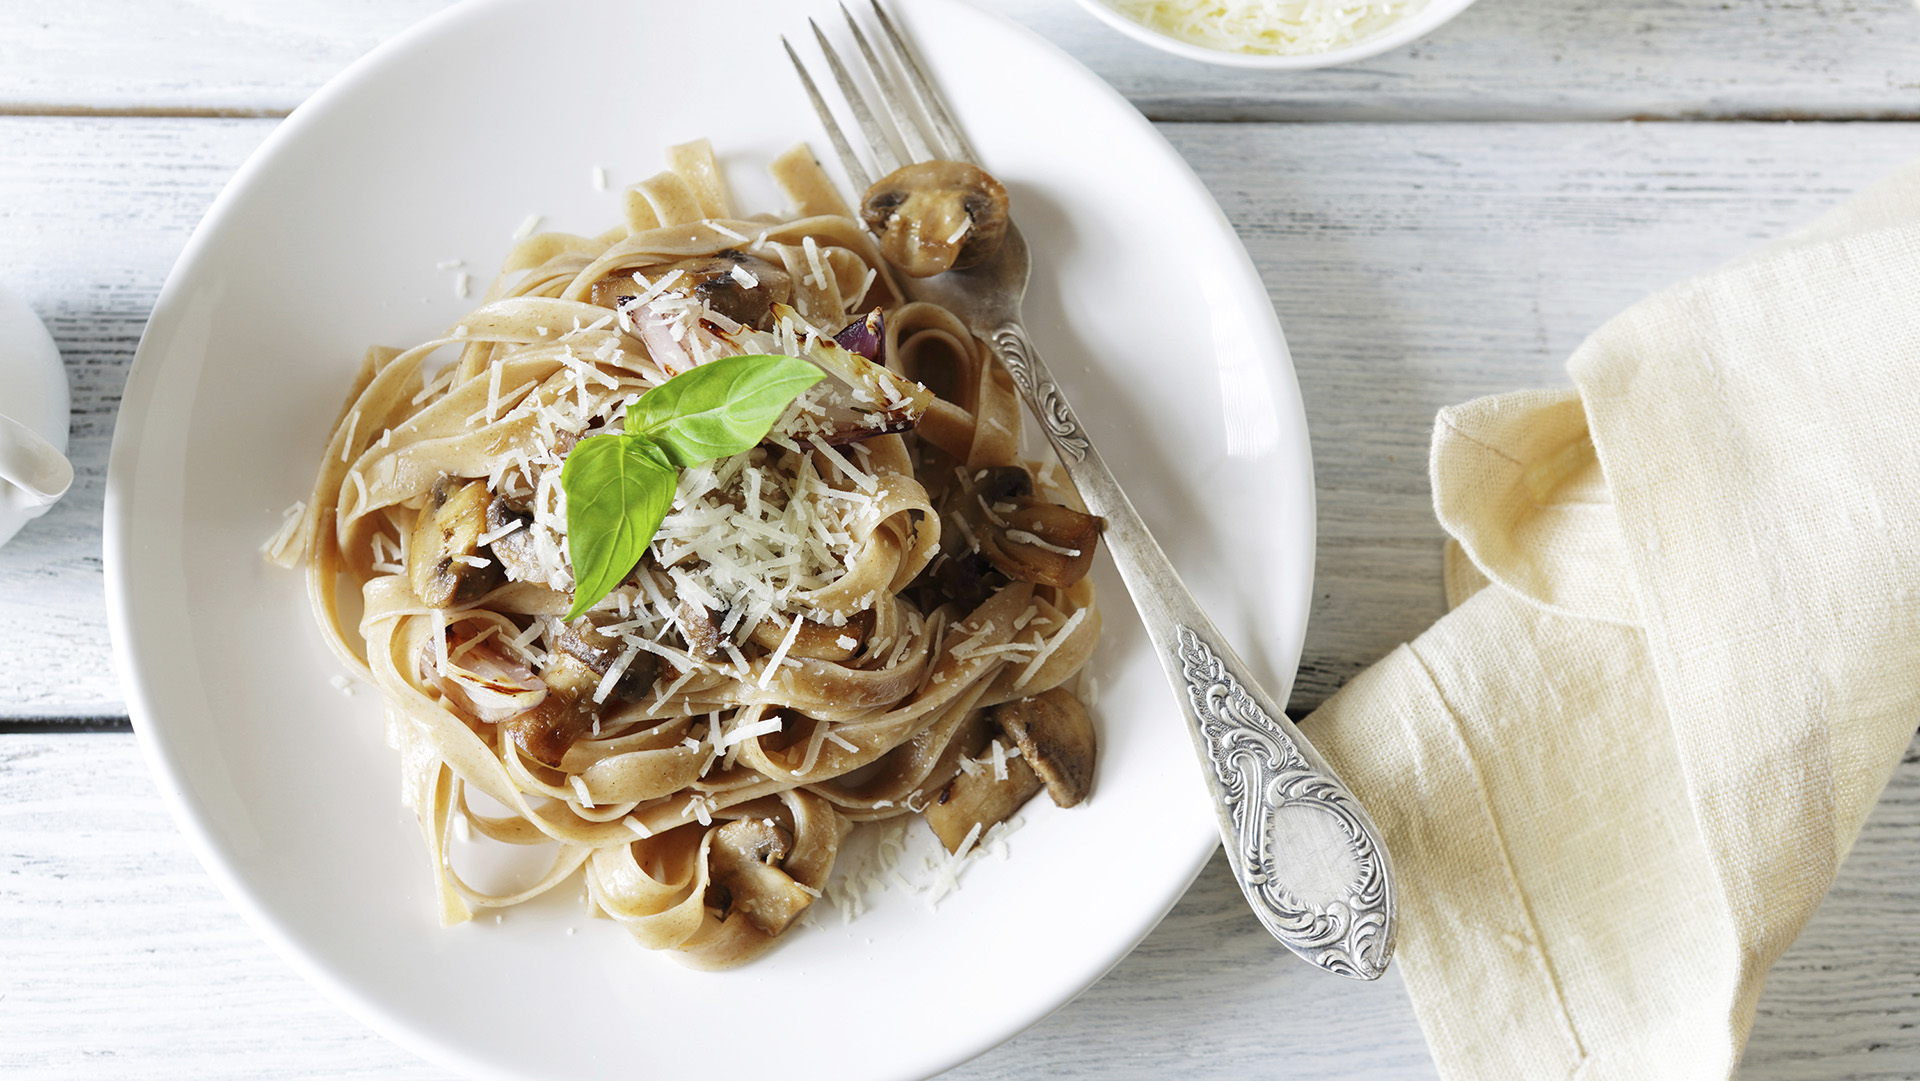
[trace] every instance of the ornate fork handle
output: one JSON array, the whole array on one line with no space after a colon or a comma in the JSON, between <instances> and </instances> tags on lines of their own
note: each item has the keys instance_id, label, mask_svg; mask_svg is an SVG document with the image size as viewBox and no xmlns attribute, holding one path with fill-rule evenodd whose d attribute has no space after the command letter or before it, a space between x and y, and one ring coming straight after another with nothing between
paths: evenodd
<instances>
[{"instance_id":1,"label":"ornate fork handle","mask_svg":"<svg viewBox=\"0 0 1920 1081\"><path fill-rule=\"evenodd\" d=\"M1107 519L1106 542L1177 693L1216 805L1231 869L1260 920L1284 945L1317 966L1350 977L1372 979L1384 972L1392 950L1395 902L1387 853L1365 811L1327 764L1262 690L1196 602L1102 460L1020 324L1009 320L985 335L1045 430L1090 511Z\"/></svg>"}]
</instances>

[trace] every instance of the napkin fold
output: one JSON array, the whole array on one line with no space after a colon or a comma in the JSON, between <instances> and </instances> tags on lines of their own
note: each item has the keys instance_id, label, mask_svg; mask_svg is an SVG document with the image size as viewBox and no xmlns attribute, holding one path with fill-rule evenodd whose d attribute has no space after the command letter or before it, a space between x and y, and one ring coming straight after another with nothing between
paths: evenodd
<instances>
[{"instance_id":1,"label":"napkin fold","mask_svg":"<svg viewBox=\"0 0 1920 1081\"><path fill-rule=\"evenodd\" d=\"M1447 1079L1723 1079L1737 1064L1767 971L1810 918L1915 731L1920 692L1920 162L1797 233L1637 304L1602 327L1567 362L1575 389L1504 394L1440 411L1430 460L1436 512L1449 537L1444 570L1450 613L1345 686L1303 725L1376 818L1396 863L1402 919L1397 958L1441 1076Z\"/></svg>"}]
</instances>

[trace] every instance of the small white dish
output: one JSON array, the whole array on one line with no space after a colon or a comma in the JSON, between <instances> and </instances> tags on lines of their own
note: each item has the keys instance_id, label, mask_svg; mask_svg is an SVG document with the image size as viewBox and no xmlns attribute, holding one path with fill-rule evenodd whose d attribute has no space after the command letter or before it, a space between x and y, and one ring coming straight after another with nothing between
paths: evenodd
<instances>
[{"instance_id":1,"label":"small white dish","mask_svg":"<svg viewBox=\"0 0 1920 1081\"><path fill-rule=\"evenodd\" d=\"M1289 54L1223 51L1173 37L1122 14L1107 0L1077 0L1079 5L1101 21L1133 39L1170 54L1215 65L1264 70L1306 70L1337 66L1382 54L1424 37L1470 6L1473 0L1429 0L1421 8L1353 44L1322 52Z\"/></svg>"},{"instance_id":2,"label":"small white dish","mask_svg":"<svg viewBox=\"0 0 1920 1081\"><path fill-rule=\"evenodd\" d=\"M64 456L68 440L70 400L69 389L60 354L50 334L26 303L0 286L0 545L11 539L26 522L43 514L65 493L73 478L72 467Z\"/></svg>"}]
</instances>

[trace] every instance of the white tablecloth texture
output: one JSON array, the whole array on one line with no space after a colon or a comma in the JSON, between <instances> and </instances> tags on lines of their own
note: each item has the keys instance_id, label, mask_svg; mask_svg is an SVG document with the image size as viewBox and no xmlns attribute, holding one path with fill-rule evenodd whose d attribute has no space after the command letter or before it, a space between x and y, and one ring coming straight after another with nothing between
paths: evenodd
<instances>
[{"instance_id":1,"label":"white tablecloth texture","mask_svg":"<svg viewBox=\"0 0 1920 1081\"><path fill-rule=\"evenodd\" d=\"M1712 273L1672 286L1610 320L1569 358L1570 389L1499 394L1440 411L1430 461L1436 512L1447 533L1447 616L1353 680L1303 725L1379 822L1396 865L1401 921L1397 957L1440 1074L1448 1081L1715 1079L1734 1071L1768 970L1814 913L1920 720L1920 162L1801 230Z\"/></svg>"}]
</instances>

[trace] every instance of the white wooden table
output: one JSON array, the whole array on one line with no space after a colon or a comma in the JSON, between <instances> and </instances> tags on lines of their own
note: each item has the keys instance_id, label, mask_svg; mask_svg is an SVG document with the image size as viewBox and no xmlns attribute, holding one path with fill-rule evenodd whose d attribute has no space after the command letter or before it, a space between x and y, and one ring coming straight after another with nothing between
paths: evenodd
<instances>
[{"instance_id":1,"label":"white wooden table","mask_svg":"<svg viewBox=\"0 0 1920 1081\"><path fill-rule=\"evenodd\" d=\"M1780 234L1920 151L1920 13L1910 0L1485 0L1423 43L1347 69L1276 76L1208 68L1154 54L1095 23L1066 0L981 0L1057 42L1136 101L1207 181L1259 265L1292 347L1310 418L1318 478L1320 549L1314 610L1292 708L1303 711L1440 614L1439 535L1429 505L1424 456L1434 410L1486 392L1564 384L1561 361L1586 333L1636 298ZM356 57L446 0L10 0L0 7L0 278L43 316L63 350L73 391L74 491L0 553L0 1076L11 1078L443 1078L448 1075L373 1035L307 987L243 926L190 855L145 773L114 676L105 622L99 542L106 456L122 385L146 316L185 238L225 181L287 111ZM1024 1035L948 1075L955 1078L1407 1078L1434 1076L1401 984L1327 981L1280 954L1245 912L1218 858L1164 925L1095 988ZM1740 1076L1748 1081L1920 1078L1920 743L1910 751L1819 915L1771 977Z\"/></svg>"}]
</instances>

